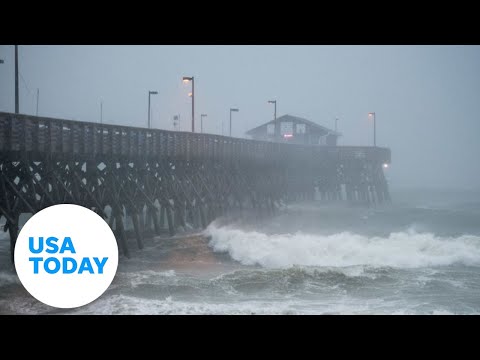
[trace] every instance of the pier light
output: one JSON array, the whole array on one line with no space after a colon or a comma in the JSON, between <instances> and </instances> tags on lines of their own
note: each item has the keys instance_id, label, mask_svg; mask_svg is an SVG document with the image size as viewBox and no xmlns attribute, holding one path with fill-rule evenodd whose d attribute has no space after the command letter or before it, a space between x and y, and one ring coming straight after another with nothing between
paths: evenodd
<instances>
[{"instance_id":1,"label":"pier light","mask_svg":"<svg viewBox=\"0 0 480 360\"><path fill-rule=\"evenodd\" d=\"M192 98L192 133L196 131L193 130L195 129L194 122L194 78L193 76L191 77L184 76L182 79L184 83L192 82L192 91L187 95Z\"/></svg>"},{"instance_id":2,"label":"pier light","mask_svg":"<svg viewBox=\"0 0 480 360\"><path fill-rule=\"evenodd\" d=\"M201 114L201 133L203 133L203 118L208 116L206 115L208 114Z\"/></svg>"},{"instance_id":3,"label":"pier light","mask_svg":"<svg viewBox=\"0 0 480 360\"><path fill-rule=\"evenodd\" d=\"M373 119L373 123L374 127L373 126L374 138L374 147L376 147L376 116L375 112L369 112L368 115L369 119Z\"/></svg>"},{"instance_id":4,"label":"pier light","mask_svg":"<svg viewBox=\"0 0 480 360\"><path fill-rule=\"evenodd\" d=\"M147 122L148 128L151 128L150 119L151 114L150 105L150 96L152 95L156 95L159 93L156 91L149 91L148 94L148 124Z\"/></svg>"},{"instance_id":5,"label":"pier light","mask_svg":"<svg viewBox=\"0 0 480 360\"><path fill-rule=\"evenodd\" d=\"M229 136L231 137L232 135L232 112L239 112L239 109L237 108L230 108L230 132Z\"/></svg>"}]
</instances>

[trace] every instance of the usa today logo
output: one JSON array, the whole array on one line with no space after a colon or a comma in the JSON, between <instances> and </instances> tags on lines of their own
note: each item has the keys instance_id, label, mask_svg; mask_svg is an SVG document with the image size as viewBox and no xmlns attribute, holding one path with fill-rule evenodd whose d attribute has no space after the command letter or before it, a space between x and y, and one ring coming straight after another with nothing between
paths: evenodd
<instances>
[{"instance_id":1,"label":"usa today logo","mask_svg":"<svg viewBox=\"0 0 480 360\"><path fill-rule=\"evenodd\" d=\"M98 215L92 211L82 206L67 204L62 204L49 207L37 213L29 219L20 232L15 247L14 260L17 274L21 282L28 292L38 300L53 307L62 308L73 308L85 305L93 301L103 294L110 285L116 273L118 262L118 248L114 234L106 222Z\"/></svg>"}]
</instances>

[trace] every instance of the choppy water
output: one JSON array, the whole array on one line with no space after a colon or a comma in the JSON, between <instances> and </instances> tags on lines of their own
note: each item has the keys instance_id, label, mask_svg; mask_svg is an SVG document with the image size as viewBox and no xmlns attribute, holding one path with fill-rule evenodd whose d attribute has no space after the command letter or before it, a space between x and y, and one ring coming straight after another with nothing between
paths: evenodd
<instances>
[{"instance_id":1,"label":"choppy water","mask_svg":"<svg viewBox=\"0 0 480 360\"><path fill-rule=\"evenodd\" d=\"M108 291L94 302L83 307L65 311L43 305L30 296L21 286L8 260L8 240L0 237L0 314L35 314L40 313L71 314L480 314L480 194L476 192L406 190L392 193L394 205L366 209L335 205L324 205L314 202L289 205L273 218L264 221L227 223L218 221L210 225L203 235L169 240L158 238L147 240L145 250L133 252L132 260L121 258L117 275Z\"/></svg>"}]
</instances>

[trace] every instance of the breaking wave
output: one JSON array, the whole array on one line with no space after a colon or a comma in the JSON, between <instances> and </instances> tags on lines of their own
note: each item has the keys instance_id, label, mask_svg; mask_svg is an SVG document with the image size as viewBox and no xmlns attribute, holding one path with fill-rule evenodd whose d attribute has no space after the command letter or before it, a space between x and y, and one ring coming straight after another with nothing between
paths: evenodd
<instances>
[{"instance_id":1,"label":"breaking wave","mask_svg":"<svg viewBox=\"0 0 480 360\"><path fill-rule=\"evenodd\" d=\"M442 266L460 263L473 266L480 265L480 237L471 235L464 235L457 237L439 237L431 233L418 233L412 230L404 232L391 233L388 237L370 237L348 232L343 232L331 235L317 235L300 233L268 235L264 233L253 231L244 231L233 227L225 226L220 227L213 223L206 229L205 234L211 238L209 244L215 252L228 252L233 259L245 265L258 265L268 268L287 268L293 266L318 266L341 267L360 265L366 265L376 267L414 268L432 266Z\"/></svg>"}]
</instances>

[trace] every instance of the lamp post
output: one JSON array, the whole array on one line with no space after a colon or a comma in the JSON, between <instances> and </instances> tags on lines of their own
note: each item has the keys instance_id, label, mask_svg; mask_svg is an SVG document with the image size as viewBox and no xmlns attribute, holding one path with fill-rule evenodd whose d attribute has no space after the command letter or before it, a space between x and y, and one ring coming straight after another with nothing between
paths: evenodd
<instances>
[{"instance_id":1,"label":"lamp post","mask_svg":"<svg viewBox=\"0 0 480 360\"><path fill-rule=\"evenodd\" d=\"M335 132L337 132L338 128L337 124L338 122L338 118L335 118Z\"/></svg>"},{"instance_id":2,"label":"lamp post","mask_svg":"<svg viewBox=\"0 0 480 360\"><path fill-rule=\"evenodd\" d=\"M203 118L208 116L206 115L208 114L201 114L201 133L203 133Z\"/></svg>"},{"instance_id":3,"label":"lamp post","mask_svg":"<svg viewBox=\"0 0 480 360\"><path fill-rule=\"evenodd\" d=\"M277 101L275 100L269 100L268 103L274 104L274 120L276 120L277 116L276 117L277 111Z\"/></svg>"},{"instance_id":4,"label":"lamp post","mask_svg":"<svg viewBox=\"0 0 480 360\"><path fill-rule=\"evenodd\" d=\"M230 135L229 135L231 138L232 134L232 112L239 112L239 109L237 108L230 108Z\"/></svg>"},{"instance_id":5,"label":"lamp post","mask_svg":"<svg viewBox=\"0 0 480 360\"><path fill-rule=\"evenodd\" d=\"M151 104L150 100L150 96L152 95L155 95L159 93L156 91L149 91L148 94L148 128L150 128L151 127L150 122L150 102Z\"/></svg>"},{"instance_id":6,"label":"lamp post","mask_svg":"<svg viewBox=\"0 0 480 360\"><path fill-rule=\"evenodd\" d=\"M18 45L15 45L15 113L18 114L19 112L19 89L18 70Z\"/></svg>"},{"instance_id":7,"label":"lamp post","mask_svg":"<svg viewBox=\"0 0 480 360\"><path fill-rule=\"evenodd\" d=\"M192 100L192 132L194 132L194 77L188 77L184 76L183 78L183 82L187 84L190 80L192 83L192 90L191 94Z\"/></svg>"},{"instance_id":8,"label":"lamp post","mask_svg":"<svg viewBox=\"0 0 480 360\"><path fill-rule=\"evenodd\" d=\"M372 119L373 119L374 131L374 147L376 147L376 116L375 112L372 112L368 113L369 118Z\"/></svg>"},{"instance_id":9,"label":"lamp post","mask_svg":"<svg viewBox=\"0 0 480 360\"><path fill-rule=\"evenodd\" d=\"M37 88L37 94L36 101L37 99L36 106L36 115L38 118L38 114L39 98L39 88Z\"/></svg>"}]
</instances>

